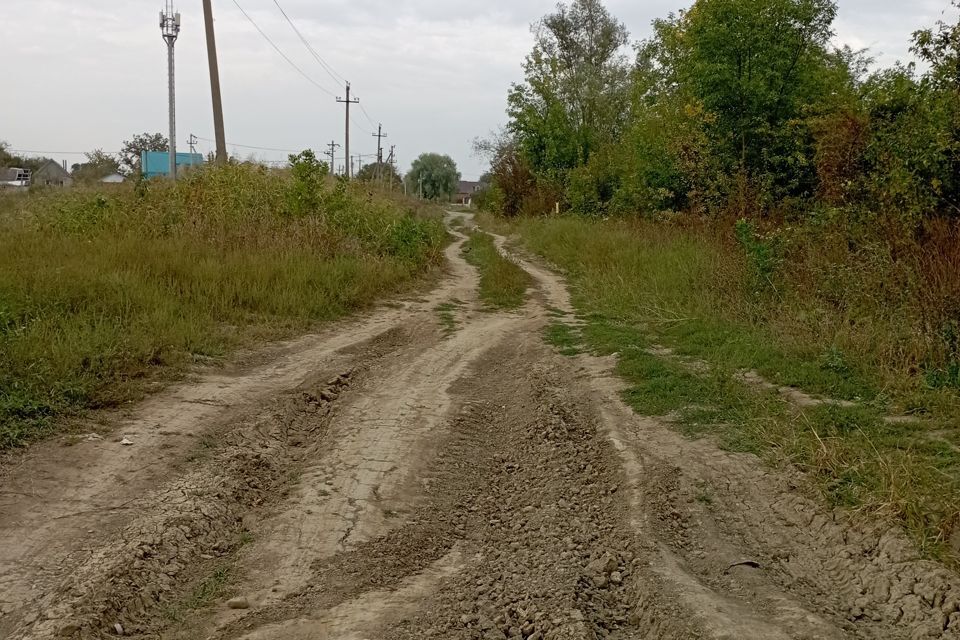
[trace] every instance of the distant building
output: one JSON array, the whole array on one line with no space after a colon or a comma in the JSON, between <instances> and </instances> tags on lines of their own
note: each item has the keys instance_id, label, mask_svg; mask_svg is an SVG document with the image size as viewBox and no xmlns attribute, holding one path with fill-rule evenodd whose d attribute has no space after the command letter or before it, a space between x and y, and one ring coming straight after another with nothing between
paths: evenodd
<instances>
[{"instance_id":1,"label":"distant building","mask_svg":"<svg viewBox=\"0 0 960 640\"><path fill-rule=\"evenodd\" d=\"M0 187L7 188L26 188L30 186L31 182L31 171L21 168L0 168Z\"/></svg>"},{"instance_id":2,"label":"distant building","mask_svg":"<svg viewBox=\"0 0 960 640\"><path fill-rule=\"evenodd\" d=\"M67 187L73 185L73 178L63 165L53 160L46 160L32 175L32 185L48 186Z\"/></svg>"},{"instance_id":3,"label":"distant building","mask_svg":"<svg viewBox=\"0 0 960 640\"><path fill-rule=\"evenodd\" d=\"M101 183L112 184L116 184L125 182L125 177L122 175L117 173L113 173L105 177L100 180Z\"/></svg>"},{"instance_id":4,"label":"distant building","mask_svg":"<svg viewBox=\"0 0 960 640\"><path fill-rule=\"evenodd\" d=\"M169 152L160 152L144 151L141 155L141 169L145 178L164 177L169 175ZM204 165L205 161L202 154L180 153L176 153L176 160L177 173L180 174L183 170L191 167Z\"/></svg>"},{"instance_id":5,"label":"distant building","mask_svg":"<svg viewBox=\"0 0 960 640\"><path fill-rule=\"evenodd\" d=\"M481 189L481 182L465 181L459 181L458 193L455 197L454 202L463 205L468 205L472 204L472 199L475 193Z\"/></svg>"}]
</instances>

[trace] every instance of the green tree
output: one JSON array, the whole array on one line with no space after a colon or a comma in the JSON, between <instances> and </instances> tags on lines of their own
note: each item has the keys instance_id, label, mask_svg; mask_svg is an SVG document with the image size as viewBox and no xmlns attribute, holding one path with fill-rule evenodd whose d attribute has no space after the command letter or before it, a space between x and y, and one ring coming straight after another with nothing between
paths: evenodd
<instances>
[{"instance_id":1,"label":"green tree","mask_svg":"<svg viewBox=\"0 0 960 640\"><path fill-rule=\"evenodd\" d=\"M125 175L137 175L141 173L141 154L145 151L151 151L164 152L169 150L168 138L161 133L145 133L134 135L131 140L124 141L120 153L120 164L121 172Z\"/></svg>"},{"instance_id":2,"label":"green tree","mask_svg":"<svg viewBox=\"0 0 960 640\"><path fill-rule=\"evenodd\" d=\"M707 153L721 164L719 178L724 175L734 178L726 184L693 185L703 191L719 190L739 199L740 207L767 206L784 197L811 198L816 191L816 173L813 163L813 140L805 118L825 107L831 96L846 92L852 80L847 58L834 52L829 45L837 9L835 0L697 0L688 11L654 22L654 37L640 46L640 82L646 85L645 97L650 105L669 100L684 108L677 114L697 114L706 139Z\"/></svg>"},{"instance_id":3,"label":"green tree","mask_svg":"<svg viewBox=\"0 0 960 640\"><path fill-rule=\"evenodd\" d=\"M0 140L0 168L4 168L8 167L13 166L14 157L8 150L10 145L5 141Z\"/></svg>"},{"instance_id":4,"label":"green tree","mask_svg":"<svg viewBox=\"0 0 960 640\"><path fill-rule=\"evenodd\" d=\"M424 198L434 200L449 200L456 194L459 186L460 174L453 159L448 156L434 153L424 153L415 160L405 178L408 190L412 194L421 194Z\"/></svg>"},{"instance_id":5,"label":"green tree","mask_svg":"<svg viewBox=\"0 0 960 640\"><path fill-rule=\"evenodd\" d=\"M614 140L625 118L623 103L628 91L629 63L622 51L628 40L628 33L624 25L611 16L600 0L575 0L569 5L559 4L556 12L545 17L533 27L536 44L524 63L525 83L513 85L508 98L510 122L508 128L526 161L536 174L563 182L568 171L587 162L592 152L601 145Z\"/></svg>"},{"instance_id":6,"label":"green tree","mask_svg":"<svg viewBox=\"0 0 960 640\"><path fill-rule=\"evenodd\" d=\"M393 165L388 163L378 163L374 162L363 166L357 173L356 178L362 181L379 183L385 186L391 185L391 182L395 186L403 186L402 178Z\"/></svg>"},{"instance_id":7,"label":"green tree","mask_svg":"<svg viewBox=\"0 0 960 640\"><path fill-rule=\"evenodd\" d=\"M42 156L34 157L27 157L9 152L9 144L4 141L0 141L0 168L14 167L27 169L33 171L45 164L48 158Z\"/></svg>"},{"instance_id":8,"label":"green tree","mask_svg":"<svg viewBox=\"0 0 960 640\"><path fill-rule=\"evenodd\" d=\"M931 147L936 150L937 158L930 159L938 168L937 175L933 176L930 183L939 201L937 208L947 210L956 215L960 214L960 19L954 24L938 21L934 28L914 32L912 51L932 67L921 83L920 91L927 95L923 105L930 111L928 115L931 132L936 131L930 140ZM960 8L960 0L953 0L952 6ZM929 169L929 162L923 167Z\"/></svg>"},{"instance_id":9,"label":"green tree","mask_svg":"<svg viewBox=\"0 0 960 640\"><path fill-rule=\"evenodd\" d=\"M104 153L100 148L94 151L86 153L86 162L72 165L72 175L77 181L84 182L96 182L109 175L120 172L120 165L118 160L111 155Z\"/></svg>"}]
</instances>

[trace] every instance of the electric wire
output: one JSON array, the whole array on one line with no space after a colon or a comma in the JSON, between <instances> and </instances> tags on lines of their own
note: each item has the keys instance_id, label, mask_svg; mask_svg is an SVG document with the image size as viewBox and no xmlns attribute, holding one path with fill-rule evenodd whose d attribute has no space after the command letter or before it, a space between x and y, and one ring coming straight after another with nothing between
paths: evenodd
<instances>
[{"instance_id":1,"label":"electric wire","mask_svg":"<svg viewBox=\"0 0 960 640\"><path fill-rule=\"evenodd\" d=\"M349 81L341 74L320 55L296 26L293 21L281 5L278 0L272 0L297 36L307 49L320 65L323 69L335 82L339 81L349 85ZM370 123L373 128L378 125L369 114L361 102L359 106L363 114ZM362 132L372 134L372 132L359 127Z\"/></svg>"},{"instance_id":2,"label":"electric wire","mask_svg":"<svg viewBox=\"0 0 960 640\"><path fill-rule=\"evenodd\" d=\"M247 149L278 152L293 153L298 153L304 149L297 150L267 147L248 145L230 142L225 143L229 146ZM197 139L207 142L215 142L215 140L198 136Z\"/></svg>"},{"instance_id":3,"label":"electric wire","mask_svg":"<svg viewBox=\"0 0 960 640\"><path fill-rule=\"evenodd\" d=\"M336 82L350 83L340 74L317 52L303 35L280 4L278 0L272 0L298 37L307 49L332 79Z\"/></svg>"},{"instance_id":4,"label":"electric wire","mask_svg":"<svg viewBox=\"0 0 960 640\"><path fill-rule=\"evenodd\" d=\"M16 149L7 149L8 152L15 153L31 153L38 154L61 155L85 155L92 152L80 151L44 151L38 150ZM104 151L102 152L108 155L116 155L122 153L119 151Z\"/></svg>"},{"instance_id":5,"label":"electric wire","mask_svg":"<svg viewBox=\"0 0 960 640\"><path fill-rule=\"evenodd\" d=\"M263 30L241 6L237 0L232 0L235 5L260 34L276 51L280 56L302 76L322 91L332 97L336 97L335 94L315 80L305 72L284 53L279 47Z\"/></svg>"},{"instance_id":6,"label":"electric wire","mask_svg":"<svg viewBox=\"0 0 960 640\"><path fill-rule=\"evenodd\" d=\"M362 103L358 103L362 112L367 119L370 123L372 127L376 127L377 125L368 113L364 107Z\"/></svg>"}]
</instances>

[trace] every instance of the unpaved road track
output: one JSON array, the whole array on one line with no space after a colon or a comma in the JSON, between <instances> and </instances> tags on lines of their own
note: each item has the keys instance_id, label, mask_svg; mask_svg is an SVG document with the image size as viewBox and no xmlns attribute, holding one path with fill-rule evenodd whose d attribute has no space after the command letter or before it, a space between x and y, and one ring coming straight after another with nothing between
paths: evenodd
<instances>
[{"instance_id":1,"label":"unpaved road track","mask_svg":"<svg viewBox=\"0 0 960 640\"><path fill-rule=\"evenodd\" d=\"M476 298L477 274L460 258L460 235L447 252L451 274L427 297L395 304L269 351L258 365L210 375L146 400L117 426L115 438L47 442L6 463L0 472L0 638L108 637L285 639L546 638L885 639L960 638L960 580L937 564L922 560L898 531L856 523L800 495L790 474L770 471L751 456L724 453L707 441L689 442L656 420L634 416L622 402L610 359L559 356L542 342L542 330L553 316L575 322L564 285L551 271L522 260L538 288L524 309L511 313L486 312ZM457 329L444 332L435 306L455 301Z\"/></svg>"}]
</instances>

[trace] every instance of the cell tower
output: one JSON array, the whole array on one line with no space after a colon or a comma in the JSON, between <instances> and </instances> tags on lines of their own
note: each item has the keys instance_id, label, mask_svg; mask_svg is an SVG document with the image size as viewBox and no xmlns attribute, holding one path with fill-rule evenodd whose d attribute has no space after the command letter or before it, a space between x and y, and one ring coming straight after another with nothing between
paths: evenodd
<instances>
[{"instance_id":1,"label":"cell tower","mask_svg":"<svg viewBox=\"0 0 960 640\"><path fill-rule=\"evenodd\" d=\"M175 59L174 46L180 32L181 20L179 12L175 12L172 0L168 0L164 10L160 12L160 26L163 38L167 44L168 50L169 136L169 165L171 178L176 180L176 137L175 92Z\"/></svg>"}]
</instances>

